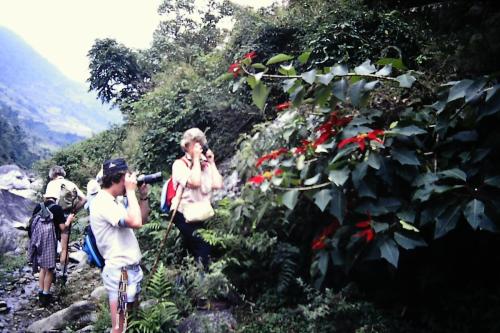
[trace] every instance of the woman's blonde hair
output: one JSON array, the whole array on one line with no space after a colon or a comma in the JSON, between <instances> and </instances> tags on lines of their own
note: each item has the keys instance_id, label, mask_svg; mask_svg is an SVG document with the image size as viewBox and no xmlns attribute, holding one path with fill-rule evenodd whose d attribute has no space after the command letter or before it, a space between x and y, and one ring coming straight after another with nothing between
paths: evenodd
<instances>
[{"instance_id":1,"label":"woman's blonde hair","mask_svg":"<svg viewBox=\"0 0 500 333\"><path fill-rule=\"evenodd\" d=\"M58 177L59 176L65 177L66 175L66 173L63 167L58 165L54 165L49 171L49 178L52 180Z\"/></svg>"},{"instance_id":2,"label":"woman's blonde hair","mask_svg":"<svg viewBox=\"0 0 500 333\"><path fill-rule=\"evenodd\" d=\"M187 147L190 143L194 141L198 142L203 145L206 145L207 143L206 137L204 133L198 128L191 128L184 132L180 143L181 147L184 151L187 151Z\"/></svg>"}]
</instances>

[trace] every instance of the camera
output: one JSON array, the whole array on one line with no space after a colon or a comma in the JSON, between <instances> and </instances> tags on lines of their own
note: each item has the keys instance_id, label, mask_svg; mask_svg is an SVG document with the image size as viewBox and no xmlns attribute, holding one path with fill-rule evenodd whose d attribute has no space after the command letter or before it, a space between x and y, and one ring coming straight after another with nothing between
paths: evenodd
<instances>
[{"instance_id":1,"label":"camera","mask_svg":"<svg viewBox=\"0 0 500 333\"><path fill-rule=\"evenodd\" d=\"M209 149L208 144L207 146L206 144L202 146L202 151L203 155L207 155L206 154Z\"/></svg>"},{"instance_id":2,"label":"camera","mask_svg":"<svg viewBox=\"0 0 500 333\"><path fill-rule=\"evenodd\" d=\"M150 184L162 181L163 178L161 172L157 172L153 174L141 175L137 176L137 183L140 187L143 183Z\"/></svg>"}]
</instances>

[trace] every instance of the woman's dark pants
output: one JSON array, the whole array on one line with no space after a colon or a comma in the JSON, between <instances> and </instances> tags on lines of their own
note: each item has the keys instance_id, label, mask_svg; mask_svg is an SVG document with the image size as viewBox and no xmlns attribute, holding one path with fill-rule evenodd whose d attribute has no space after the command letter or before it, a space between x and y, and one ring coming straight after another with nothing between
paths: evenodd
<instances>
[{"instance_id":1,"label":"woman's dark pants","mask_svg":"<svg viewBox=\"0 0 500 333\"><path fill-rule=\"evenodd\" d=\"M205 269L209 268L208 267L210 254L211 250L211 246L198 234L195 232L199 229L201 229L205 226L203 222L191 223L186 223L186 221L183 214L177 211L174 221L175 224L182 234L190 252L194 257L196 261L201 261Z\"/></svg>"}]
</instances>

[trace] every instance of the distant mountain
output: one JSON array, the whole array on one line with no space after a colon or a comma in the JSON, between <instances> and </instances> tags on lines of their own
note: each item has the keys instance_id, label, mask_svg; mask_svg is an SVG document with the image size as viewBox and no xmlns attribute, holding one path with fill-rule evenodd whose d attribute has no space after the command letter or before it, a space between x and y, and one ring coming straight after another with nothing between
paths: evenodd
<instances>
[{"instance_id":1,"label":"distant mountain","mask_svg":"<svg viewBox=\"0 0 500 333\"><path fill-rule=\"evenodd\" d=\"M121 123L121 113L117 110L113 110L97 101L94 93L88 93L85 85L73 81L64 76L58 69L35 51L24 41L6 28L0 27L0 116L4 123L10 124L16 135L21 129L26 134L25 142L33 154L39 157L44 156L49 152L69 144L74 143L106 129L112 124ZM0 145L0 156L4 153Z\"/></svg>"}]
</instances>

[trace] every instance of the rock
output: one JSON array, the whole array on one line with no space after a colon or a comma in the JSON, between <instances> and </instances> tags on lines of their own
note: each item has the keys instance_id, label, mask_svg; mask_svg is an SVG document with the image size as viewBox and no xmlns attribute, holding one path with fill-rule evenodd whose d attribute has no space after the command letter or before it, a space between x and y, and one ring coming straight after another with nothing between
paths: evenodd
<instances>
[{"instance_id":1,"label":"rock","mask_svg":"<svg viewBox=\"0 0 500 333\"><path fill-rule=\"evenodd\" d=\"M78 263L87 261L87 255L84 251L78 250L80 251L72 252L69 255L69 259L73 261Z\"/></svg>"},{"instance_id":2,"label":"rock","mask_svg":"<svg viewBox=\"0 0 500 333\"><path fill-rule=\"evenodd\" d=\"M93 299L97 301L99 301L103 298L107 296L107 292L104 286L100 286L93 290L90 296Z\"/></svg>"},{"instance_id":3,"label":"rock","mask_svg":"<svg viewBox=\"0 0 500 333\"><path fill-rule=\"evenodd\" d=\"M4 301L0 301L0 313L8 313L10 309L7 305L8 304Z\"/></svg>"},{"instance_id":4,"label":"rock","mask_svg":"<svg viewBox=\"0 0 500 333\"><path fill-rule=\"evenodd\" d=\"M94 327L93 325L89 325L75 332L80 333L89 333L94 331Z\"/></svg>"},{"instance_id":5,"label":"rock","mask_svg":"<svg viewBox=\"0 0 500 333\"><path fill-rule=\"evenodd\" d=\"M73 323L79 321L83 317L90 314L96 307L94 303L89 301L81 301L73 304L69 307L65 309L59 311L53 314L46 318L40 320L33 323L27 328L27 332L42 332L54 330L60 330Z\"/></svg>"},{"instance_id":6,"label":"rock","mask_svg":"<svg viewBox=\"0 0 500 333\"><path fill-rule=\"evenodd\" d=\"M6 165L0 166L0 188L11 190L23 190L30 189L31 182L24 171L16 165Z\"/></svg>"},{"instance_id":7,"label":"rock","mask_svg":"<svg viewBox=\"0 0 500 333\"><path fill-rule=\"evenodd\" d=\"M229 310L222 311L197 311L181 322L177 329L179 333L194 333L217 332L228 332L235 331L237 324L235 319Z\"/></svg>"},{"instance_id":8,"label":"rock","mask_svg":"<svg viewBox=\"0 0 500 333\"><path fill-rule=\"evenodd\" d=\"M14 194L4 189L0 189L0 255L9 251L15 251L19 248L23 248L22 238L27 236L26 232L15 229L12 225L26 225L30 217L35 205L33 201Z\"/></svg>"}]
</instances>

